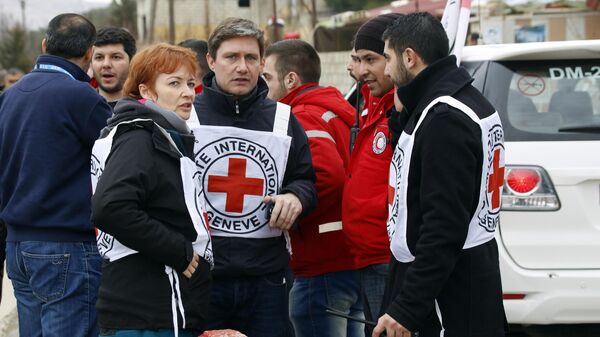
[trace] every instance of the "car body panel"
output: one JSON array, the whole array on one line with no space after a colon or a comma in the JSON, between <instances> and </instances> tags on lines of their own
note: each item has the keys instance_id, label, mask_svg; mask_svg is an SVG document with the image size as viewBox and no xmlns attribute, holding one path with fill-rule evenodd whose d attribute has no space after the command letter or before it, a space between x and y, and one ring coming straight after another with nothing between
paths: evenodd
<instances>
[{"instance_id":1,"label":"car body panel","mask_svg":"<svg viewBox=\"0 0 600 337\"><path fill-rule=\"evenodd\" d=\"M551 211L502 211L497 235L504 294L526 295L521 299L505 299L504 303L509 324L555 324L600 323L600 135L597 131L565 132L559 130L570 125L565 119L568 108L557 111L551 108L552 96L571 79L575 92L589 92L593 109L589 120L579 124L600 124L600 40L589 40L464 47L462 64L474 77L473 85L479 89L499 111L505 129L506 163L508 172L511 165L541 167L547 173L560 201L560 209ZM511 104L511 96L515 90L516 76L529 76L526 70L531 65L545 83L547 92L529 93L518 88L521 95L535 104L537 111L530 116L534 123L515 115L515 104ZM567 100L561 103L576 104L580 102Z\"/></svg>"}]
</instances>

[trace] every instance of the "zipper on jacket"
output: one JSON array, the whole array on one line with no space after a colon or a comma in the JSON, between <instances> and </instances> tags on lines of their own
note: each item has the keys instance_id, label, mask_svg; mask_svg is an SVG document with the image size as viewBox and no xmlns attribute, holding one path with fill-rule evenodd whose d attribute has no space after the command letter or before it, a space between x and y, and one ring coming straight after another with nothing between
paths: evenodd
<instances>
[{"instance_id":1,"label":"zipper on jacket","mask_svg":"<svg viewBox=\"0 0 600 337\"><path fill-rule=\"evenodd\" d=\"M235 100L235 105L236 113L238 116L240 112L239 107L239 101L237 100Z\"/></svg>"}]
</instances>

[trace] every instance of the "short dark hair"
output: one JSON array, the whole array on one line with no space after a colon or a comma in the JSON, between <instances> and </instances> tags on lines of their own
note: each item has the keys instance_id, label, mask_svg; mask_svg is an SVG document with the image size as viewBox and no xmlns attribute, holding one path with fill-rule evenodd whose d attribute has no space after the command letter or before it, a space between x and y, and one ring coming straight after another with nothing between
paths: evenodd
<instances>
[{"instance_id":1,"label":"short dark hair","mask_svg":"<svg viewBox=\"0 0 600 337\"><path fill-rule=\"evenodd\" d=\"M137 50L136 45L136 41L132 34L127 31L126 29L118 27L107 27L99 30L97 36L94 46L101 46L113 44L122 44L124 51L128 54L130 61L135 54Z\"/></svg>"},{"instance_id":2,"label":"short dark hair","mask_svg":"<svg viewBox=\"0 0 600 337\"><path fill-rule=\"evenodd\" d=\"M69 59L83 57L88 50L92 47L96 37L96 30L94 25L87 19L79 14L69 13L64 13L56 16L50 21L46 33L46 52L51 55L57 56Z\"/></svg>"},{"instance_id":3,"label":"short dark hair","mask_svg":"<svg viewBox=\"0 0 600 337\"><path fill-rule=\"evenodd\" d=\"M319 82L321 74L321 64L319 55L313 47L308 43L302 40L295 39L293 40L285 40L277 42L269 46L265 53L265 58L272 55L277 57L275 67L280 80L287 74L292 71L298 74L303 83Z\"/></svg>"},{"instance_id":4,"label":"short dark hair","mask_svg":"<svg viewBox=\"0 0 600 337\"><path fill-rule=\"evenodd\" d=\"M255 23L249 20L240 18L227 18L220 23L213 31L210 35L208 41L208 52L214 60L216 58L218 49L223 42L230 39L238 37L252 37L256 38L259 47L260 57L263 57L265 48L264 33Z\"/></svg>"},{"instance_id":5,"label":"short dark hair","mask_svg":"<svg viewBox=\"0 0 600 337\"><path fill-rule=\"evenodd\" d=\"M384 41L388 41L389 46L399 55L407 48L411 48L423 59L424 63L428 65L449 55L449 42L445 31L440 21L429 13L425 12L418 12L404 15L395 20L393 24L384 31L382 38Z\"/></svg>"},{"instance_id":6,"label":"short dark hair","mask_svg":"<svg viewBox=\"0 0 600 337\"><path fill-rule=\"evenodd\" d=\"M196 53L196 59L199 66L203 74L206 74L211 71L207 61L206 55L208 52L208 44L205 40L193 39L189 39L182 41L178 44L179 46L191 49Z\"/></svg>"}]
</instances>

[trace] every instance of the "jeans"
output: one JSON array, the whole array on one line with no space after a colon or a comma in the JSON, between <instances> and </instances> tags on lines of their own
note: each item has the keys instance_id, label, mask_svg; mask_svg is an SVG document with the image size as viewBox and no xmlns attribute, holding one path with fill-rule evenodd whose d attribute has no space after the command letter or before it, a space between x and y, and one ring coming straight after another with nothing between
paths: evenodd
<instances>
[{"instance_id":1,"label":"jeans","mask_svg":"<svg viewBox=\"0 0 600 337\"><path fill-rule=\"evenodd\" d=\"M287 337L289 333L288 302L286 284L284 280L284 270L269 275L256 277L247 277L236 279L214 279L211 291L211 298L206 326L206 330L225 329L235 329L250 337Z\"/></svg>"},{"instance_id":2,"label":"jeans","mask_svg":"<svg viewBox=\"0 0 600 337\"><path fill-rule=\"evenodd\" d=\"M159 330L113 330L101 331L100 334L101 337L173 337L175 332L171 329L161 329ZM198 334L193 333L188 331L179 330L178 337L198 337Z\"/></svg>"},{"instance_id":3,"label":"jeans","mask_svg":"<svg viewBox=\"0 0 600 337\"><path fill-rule=\"evenodd\" d=\"M389 269L389 264L375 264L366 267L359 270L360 277L361 291L363 295L365 318L370 321L376 322L381 315L381 310L385 288L386 281ZM368 337L371 336L371 332L374 327L370 326L365 326Z\"/></svg>"},{"instance_id":4,"label":"jeans","mask_svg":"<svg viewBox=\"0 0 600 337\"><path fill-rule=\"evenodd\" d=\"M99 254L95 242L48 242L24 241L22 242L7 242L6 257L7 273L12 282L17 303L20 336L29 337L85 337L98 335L97 317L95 307L100 280L102 259Z\"/></svg>"},{"instance_id":5,"label":"jeans","mask_svg":"<svg viewBox=\"0 0 600 337\"><path fill-rule=\"evenodd\" d=\"M296 337L365 337L364 324L325 312L328 307L340 311L360 319L364 319L363 309L360 292L359 276L357 271L339 271L312 277L296 277L290 295L290 314Z\"/></svg>"}]
</instances>

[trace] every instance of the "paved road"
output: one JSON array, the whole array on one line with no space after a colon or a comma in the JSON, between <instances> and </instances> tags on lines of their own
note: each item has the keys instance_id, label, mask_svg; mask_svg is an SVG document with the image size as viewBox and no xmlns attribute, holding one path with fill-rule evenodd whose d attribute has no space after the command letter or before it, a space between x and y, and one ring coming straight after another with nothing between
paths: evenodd
<instances>
[{"instance_id":1,"label":"paved road","mask_svg":"<svg viewBox=\"0 0 600 337\"><path fill-rule=\"evenodd\" d=\"M0 284L2 287L2 301L0 305L0 337L18 337L18 324L16 308L16 301L13 295L13 290L10 281L6 275L6 271L4 271L4 276Z\"/></svg>"}]
</instances>

